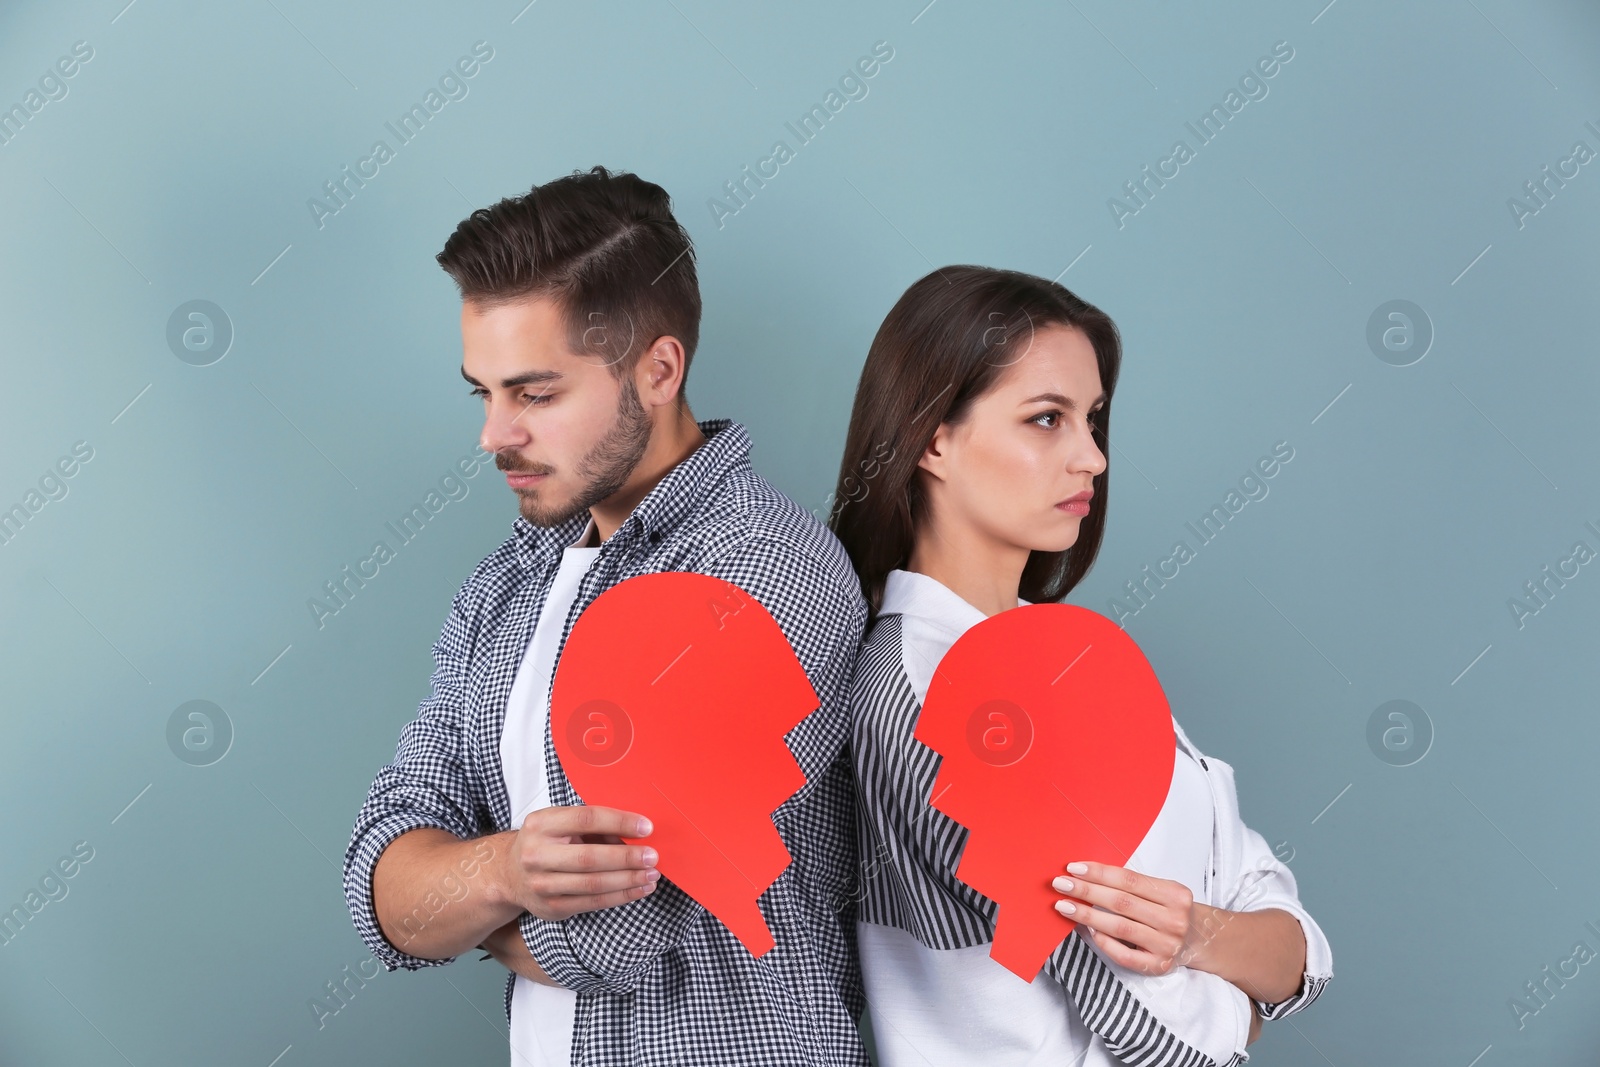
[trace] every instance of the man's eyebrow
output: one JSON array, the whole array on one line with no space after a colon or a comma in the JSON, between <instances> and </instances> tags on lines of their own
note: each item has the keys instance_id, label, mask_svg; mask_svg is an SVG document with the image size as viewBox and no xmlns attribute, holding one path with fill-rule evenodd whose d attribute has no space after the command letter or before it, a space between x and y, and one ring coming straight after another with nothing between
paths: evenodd
<instances>
[{"instance_id":1,"label":"man's eyebrow","mask_svg":"<svg viewBox=\"0 0 1600 1067\"><path fill-rule=\"evenodd\" d=\"M505 379L501 383L501 388L510 389L529 384L540 384L553 382L564 377L559 371L545 370L531 371ZM482 384L466 372L463 364L460 375L469 383L482 389Z\"/></svg>"},{"instance_id":2,"label":"man's eyebrow","mask_svg":"<svg viewBox=\"0 0 1600 1067\"><path fill-rule=\"evenodd\" d=\"M1069 411L1077 411L1077 405L1073 400L1058 393L1048 392L1033 396L1022 401L1023 405L1038 402L1049 402L1054 403ZM1089 405L1092 407L1106 402L1107 395L1104 391Z\"/></svg>"}]
</instances>

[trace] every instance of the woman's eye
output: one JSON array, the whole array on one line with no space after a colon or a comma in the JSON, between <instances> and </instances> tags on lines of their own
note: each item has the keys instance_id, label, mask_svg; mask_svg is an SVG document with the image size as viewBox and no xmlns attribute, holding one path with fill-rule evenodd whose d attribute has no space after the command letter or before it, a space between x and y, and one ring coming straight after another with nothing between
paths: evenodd
<instances>
[{"instance_id":1,"label":"woman's eye","mask_svg":"<svg viewBox=\"0 0 1600 1067\"><path fill-rule=\"evenodd\" d=\"M1036 416L1030 421L1039 424L1044 425L1048 428L1053 428L1056 424L1055 420L1059 420L1061 412L1049 411ZM1043 419L1054 420L1047 424L1039 423Z\"/></svg>"}]
</instances>

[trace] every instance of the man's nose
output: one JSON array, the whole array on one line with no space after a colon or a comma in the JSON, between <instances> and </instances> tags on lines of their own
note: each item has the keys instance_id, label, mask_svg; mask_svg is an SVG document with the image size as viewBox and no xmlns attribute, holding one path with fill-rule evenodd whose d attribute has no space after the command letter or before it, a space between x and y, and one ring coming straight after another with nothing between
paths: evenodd
<instances>
[{"instance_id":1,"label":"man's nose","mask_svg":"<svg viewBox=\"0 0 1600 1067\"><path fill-rule=\"evenodd\" d=\"M491 403L480 437L479 446L488 452L499 452L526 444L528 437L527 429L520 419L515 418L516 413Z\"/></svg>"}]
</instances>

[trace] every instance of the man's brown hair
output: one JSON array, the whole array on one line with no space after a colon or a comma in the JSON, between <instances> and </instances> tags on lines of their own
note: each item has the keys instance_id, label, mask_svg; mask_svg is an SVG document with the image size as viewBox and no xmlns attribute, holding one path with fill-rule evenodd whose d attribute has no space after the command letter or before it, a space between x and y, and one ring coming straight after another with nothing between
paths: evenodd
<instances>
[{"instance_id":1,"label":"man's brown hair","mask_svg":"<svg viewBox=\"0 0 1600 1067\"><path fill-rule=\"evenodd\" d=\"M488 306L548 295L561 307L573 351L601 355L618 379L630 372L647 346L662 335L676 337L685 351L685 377L698 340L701 305L692 242L674 217L666 190L631 173L594 166L534 187L528 192L475 211L457 227L436 259L457 284L463 301Z\"/></svg>"}]
</instances>

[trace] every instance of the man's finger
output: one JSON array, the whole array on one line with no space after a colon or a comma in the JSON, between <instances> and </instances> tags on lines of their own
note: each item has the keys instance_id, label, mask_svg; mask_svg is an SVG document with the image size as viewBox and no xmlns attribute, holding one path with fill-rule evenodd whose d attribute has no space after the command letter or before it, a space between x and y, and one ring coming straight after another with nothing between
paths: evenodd
<instances>
[{"instance_id":1,"label":"man's finger","mask_svg":"<svg viewBox=\"0 0 1600 1067\"><path fill-rule=\"evenodd\" d=\"M585 873L570 873L543 871L532 874L526 883L532 893L548 902L554 902L556 898L588 898L653 885L660 877L652 870L611 870Z\"/></svg>"},{"instance_id":2,"label":"man's finger","mask_svg":"<svg viewBox=\"0 0 1600 1067\"><path fill-rule=\"evenodd\" d=\"M608 893L585 896L565 896L556 898L550 902L550 914L541 917L553 920L561 920L583 912L595 911L631 902L646 895L654 890L656 882L649 885Z\"/></svg>"},{"instance_id":3,"label":"man's finger","mask_svg":"<svg viewBox=\"0 0 1600 1067\"><path fill-rule=\"evenodd\" d=\"M595 834L637 838L647 836L653 831L648 819L639 814L609 807L588 805L554 806L533 811L525 820L524 827L545 835L562 837Z\"/></svg>"},{"instance_id":4,"label":"man's finger","mask_svg":"<svg viewBox=\"0 0 1600 1067\"><path fill-rule=\"evenodd\" d=\"M585 873L612 871L635 871L653 868L659 859L656 850L648 845L571 844L559 842L545 842L524 857L524 868L529 871Z\"/></svg>"}]
</instances>

